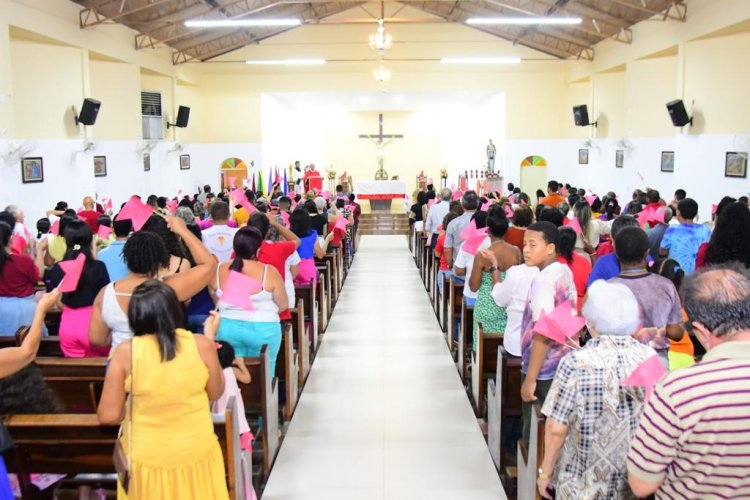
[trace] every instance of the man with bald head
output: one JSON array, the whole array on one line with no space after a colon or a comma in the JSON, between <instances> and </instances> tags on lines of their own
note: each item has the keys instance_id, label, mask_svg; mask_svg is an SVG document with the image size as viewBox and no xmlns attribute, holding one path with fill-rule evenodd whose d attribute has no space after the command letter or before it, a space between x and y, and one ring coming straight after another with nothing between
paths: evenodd
<instances>
[{"instance_id":1,"label":"man with bald head","mask_svg":"<svg viewBox=\"0 0 750 500\"><path fill-rule=\"evenodd\" d=\"M85 196L83 200L83 210L79 211L77 214L80 219L85 221L91 229L93 233L97 233L99 228L98 218L101 214L95 210L96 206L93 198L89 196Z\"/></svg>"},{"instance_id":2,"label":"man with bald head","mask_svg":"<svg viewBox=\"0 0 750 500\"><path fill-rule=\"evenodd\" d=\"M697 338L707 351L700 362L690 367L672 371L656 383L631 443L627 464L630 485L634 494L642 498L656 492L656 498L747 498L750 494L750 474L746 473L750 456L750 384L750 272L743 265L733 264L705 268L687 277L680 290L685 317L685 327Z\"/></svg>"}]
</instances>

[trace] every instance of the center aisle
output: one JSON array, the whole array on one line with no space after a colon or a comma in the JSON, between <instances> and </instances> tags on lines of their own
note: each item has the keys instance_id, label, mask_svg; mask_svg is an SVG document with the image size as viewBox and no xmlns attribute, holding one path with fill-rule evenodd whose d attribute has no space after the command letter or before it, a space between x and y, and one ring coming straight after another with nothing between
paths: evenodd
<instances>
[{"instance_id":1,"label":"center aisle","mask_svg":"<svg viewBox=\"0 0 750 500\"><path fill-rule=\"evenodd\" d=\"M502 499L506 498L486 445L403 236L363 236L356 256L265 490L262 499L339 499L354 500L383 499Z\"/></svg>"}]
</instances>

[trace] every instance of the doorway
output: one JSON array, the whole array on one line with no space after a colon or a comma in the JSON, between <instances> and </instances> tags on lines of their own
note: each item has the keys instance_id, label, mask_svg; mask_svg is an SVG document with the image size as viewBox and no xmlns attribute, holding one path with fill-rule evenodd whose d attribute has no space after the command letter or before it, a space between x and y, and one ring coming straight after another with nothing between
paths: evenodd
<instances>
[{"instance_id":1,"label":"doorway","mask_svg":"<svg viewBox=\"0 0 750 500\"><path fill-rule=\"evenodd\" d=\"M528 194L531 200L535 200L535 192L539 189L546 193L546 188L548 180L547 163L543 157L535 155L531 155L523 159L521 163L521 176L520 187L522 191Z\"/></svg>"}]
</instances>

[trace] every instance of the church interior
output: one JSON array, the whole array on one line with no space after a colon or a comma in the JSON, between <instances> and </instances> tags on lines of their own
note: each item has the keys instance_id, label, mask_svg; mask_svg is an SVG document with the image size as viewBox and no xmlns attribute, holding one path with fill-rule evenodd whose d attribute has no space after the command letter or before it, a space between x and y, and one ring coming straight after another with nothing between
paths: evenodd
<instances>
[{"instance_id":1,"label":"church interior","mask_svg":"<svg viewBox=\"0 0 750 500\"><path fill-rule=\"evenodd\" d=\"M16 216L13 236L34 233L36 221L47 217L47 228L21 248L38 265L34 303L25 325L42 377L64 402L58 415L15 415L5 419L16 448L1 449L0 499L10 472L10 489L23 498L444 499L539 499L551 473L541 404L523 416L518 392L527 376L527 353L503 358L505 340L474 312L490 292L472 302L466 292L508 280L502 258L491 266L493 216L524 230L539 223L545 199L563 194L564 213L557 225L574 227L575 254L585 255L590 273L605 243L614 256L615 213L656 191L631 218L652 228L680 215L680 222L716 228L726 197L748 204L747 160L750 141L750 0L0 0L0 209ZM227 486L196 476L206 491L151 489L137 477L150 465L131 463L130 494L111 457L120 422L97 420L97 406L112 399L110 372L136 373L133 358L117 358L112 327L109 355L71 360L62 339L82 285L70 290L37 321L44 294L59 294L65 283L53 271L77 254L71 244L54 259L51 245L66 210L80 206L78 213L102 210L115 230L94 237L116 242L118 209L132 213L132 238L139 233L138 217L161 223L191 264L160 280L186 311L201 293L211 303L202 318L222 318L218 339L246 315L265 317L264 300L276 303L276 338L251 356L233 347L250 372L225 410L213 413L213 428L221 449ZM257 211L268 212L273 236L296 247L290 251L312 267L314 279L291 283L289 261L271 274L228 238L226 259L210 249L206 235L229 220L239 236ZM120 282L111 275L90 294L83 336L91 339L109 289L127 331L138 293L127 284L135 269L128 263ZM608 498L669 497L720 498L729 476L723 476L716 497L678 488L672 467L659 491L633 487ZM257 285L248 308L228 304L229 279L243 273ZM304 207L326 227L307 243L295 213ZM473 205L487 220L455 231L449 223ZM13 241L0 256L0 317L13 307L2 270ZM0 319L0 352L27 342ZM477 240L464 275L454 274L460 243ZM173 216L178 205L194 211L186 225L200 225L196 241ZM452 202L460 206L456 217L430 218L432 209ZM512 256L518 266L530 265L523 235ZM256 439L248 454L243 440L245 412ZM221 370L212 351L205 390ZM692 218L681 203L685 194L697 204ZM584 198L591 206L591 222L578 212ZM188 350L177 329L177 357ZM560 484L555 498L577 498ZM750 496L750 482L731 485ZM530 417L531 438L519 436ZM651 410L643 390L637 406ZM526 314L539 319L529 297ZM150 208L140 200L163 197ZM523 225L519 211L534 219Z\"/></svg>"}]
</instances>

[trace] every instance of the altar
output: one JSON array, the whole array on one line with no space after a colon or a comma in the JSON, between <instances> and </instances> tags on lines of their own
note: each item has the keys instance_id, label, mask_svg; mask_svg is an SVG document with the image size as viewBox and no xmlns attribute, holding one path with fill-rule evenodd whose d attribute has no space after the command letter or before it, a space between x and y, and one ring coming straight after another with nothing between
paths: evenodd
<instances>
[{"instance_id":1,"label":"altar","mask_svg":"<svg viewBox=\"0 0 750 500\"><path fill-rule=\"evenodd\" d=\"M371 181L362 181L354 183L354 192L359 200L368 200L370 204L372 211L383 211L390 212L391 204L393 199L401 199L408 198L407 185L405 181L387 180L373 180Z\"/></svg>"}]
</instances>

